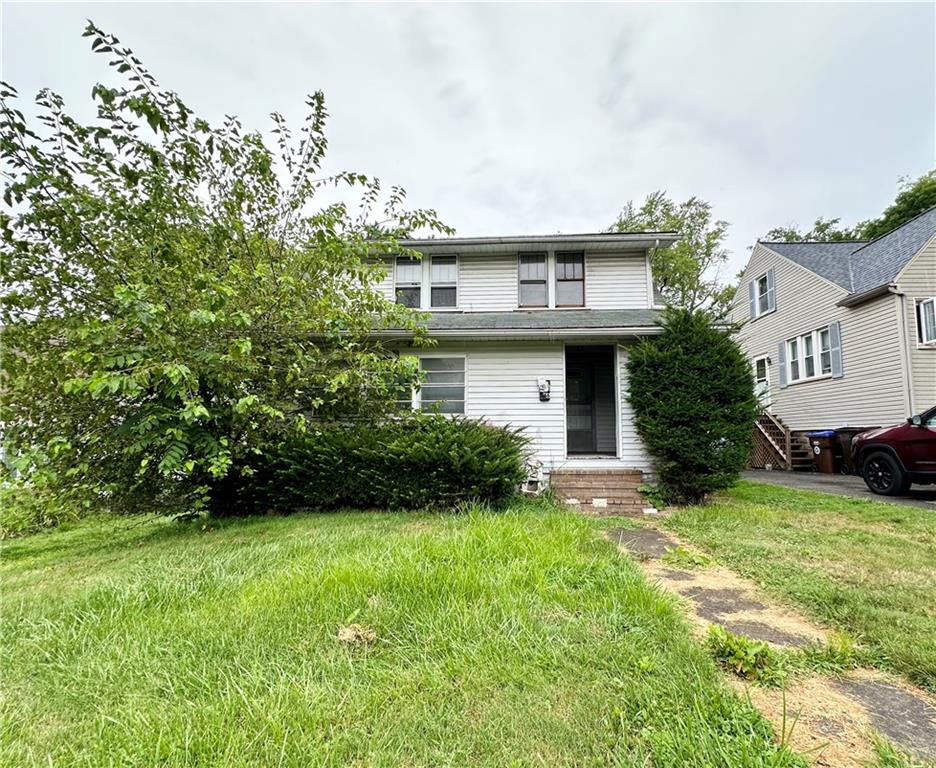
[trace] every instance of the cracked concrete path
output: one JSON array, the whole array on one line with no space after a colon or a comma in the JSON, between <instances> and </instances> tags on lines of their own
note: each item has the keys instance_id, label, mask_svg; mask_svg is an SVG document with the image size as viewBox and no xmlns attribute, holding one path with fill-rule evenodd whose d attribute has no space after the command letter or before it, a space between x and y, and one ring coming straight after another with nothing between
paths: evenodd
<instances>
[{"instance_id":1,"label":"cracked concrete path","mask_svg":"<svg viewBox=\"0 0 936 768\"><path fill-rule=\"evenodd\" d=\"M936 704L926 693L895 677L873 670L861 669L839 678L816 674L791 678L784 690L753 685L729 675L730 685L747 697L770 720L779 736L785 729L792 748L806 755L814 765L863 768L874 761L874 732L879 733L908 754L936 765ZM622 551L638 560L647 575L684 600L688 616L701 637L711 624L718 624L732 632L763 641L779 649L795 649L828 642L828 630L770 599L751 581L717 564L689 569L663 560L668 550L698 551L669 533L649 527L612 529L607 535Z\"/></svg>"}]
</instances>

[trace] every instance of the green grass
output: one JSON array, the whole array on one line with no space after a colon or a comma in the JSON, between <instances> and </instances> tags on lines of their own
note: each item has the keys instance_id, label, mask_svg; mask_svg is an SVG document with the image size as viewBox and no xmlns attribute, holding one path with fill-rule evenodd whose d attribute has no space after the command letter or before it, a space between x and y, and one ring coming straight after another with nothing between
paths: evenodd
<instances>
[{"instance_id":1,"label":"green grass","mask_svg":"<svg viewBox=\"0 0 936 768\"><path fill-rule=\"evenodd\" d=\"M932 691L936 691L936 511L777 487L744 481L704 509L683 509L663 523L729 567L757 581L767 590L828 625L856 636L882 666L903 674Z\"/></svg>"},{"instance_id":2,"label":"green grass","mask_svg":"<svg viewBox=\"0 0 936 768\"><path fill-rule=\"evenodd\" d=\"M155 519L91 519L54 531L3 544L3 700L0 763L5 765L274 766L559 766L563 765L770 766L801 765L800 759L772 743L770 729L748 703L728 691L671 600L645 581L637 566L597 536L594 521L545 503L518 502L506 513L473 512L460 516L349 513L191 523ZM374 643L348 646L337 641L337 629L352 622L376 631Z\"/></svg>"}]
</instances>

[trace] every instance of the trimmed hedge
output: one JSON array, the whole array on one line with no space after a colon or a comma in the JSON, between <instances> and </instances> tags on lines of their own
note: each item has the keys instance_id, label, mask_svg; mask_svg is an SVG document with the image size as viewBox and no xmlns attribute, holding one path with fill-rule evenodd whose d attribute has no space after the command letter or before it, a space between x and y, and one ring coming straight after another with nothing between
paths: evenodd
<instances>
[{"instance_id":1,"label":"trimmed hedge","mask_svg":"<svg viewBox=\"0 0 936 768\"><path fill-rule=\"evenodd\" d=\"M476 500L496 504L511 496L526 477L525 465L527 440L518 429L496 427L479 421L435 415L417 414L376 424L332 425L315 429L267 448L247 466L238 467L212 489L211 508L215 515L238 515L267 512L287 513L301 509L332 509L344 507L389 509L446 508L463 501Z\"/></svg>"},{"instance_id":2,"label":"trimmed hedge","mask_svg":"<svg viewBox=\"0 0 936 768\"><path fill-rule=\"evenodd\" d=\"M671 308L665 312L662 334L642 341L633 349L628 359L629 399L634 411L637 430L653 460L662 496L672 504L696 504L704 502L709 494L733 486L746 463L753 446L753 431L758 408L751 365L733 338L734 328L717 325L705 311Z\"/></svg>"}]
</instances>

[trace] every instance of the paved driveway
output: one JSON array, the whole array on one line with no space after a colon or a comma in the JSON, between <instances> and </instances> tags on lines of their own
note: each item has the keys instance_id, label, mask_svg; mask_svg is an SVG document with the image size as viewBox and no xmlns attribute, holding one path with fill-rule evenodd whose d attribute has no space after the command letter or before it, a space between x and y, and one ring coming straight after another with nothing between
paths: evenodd
<instances>
[{"instance_id":1,"label":"paved driveway","mask_svg":"<svg viewBox=\"0 0 936 768\"><path fill-rule=\"evenodd\" d=\"M906 497L890 497L877 495L870 492L861 478L856 476L823 474L819 473L756 470L748 470L741 474L746 479L798 489L822 492L912 506L936 511L936 485L913 486Z\"/></svg>"}]
</instances>

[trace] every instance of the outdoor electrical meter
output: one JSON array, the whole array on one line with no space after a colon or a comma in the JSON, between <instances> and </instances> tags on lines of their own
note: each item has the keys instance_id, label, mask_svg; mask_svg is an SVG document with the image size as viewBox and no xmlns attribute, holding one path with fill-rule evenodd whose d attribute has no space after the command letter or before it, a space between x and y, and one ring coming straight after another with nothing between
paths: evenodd
<instances>
[{"instance_id":1,"label":"outdoor electrical meter","mask_svg":"<svg viewBox=\"0 0 936 768\"><path fill-rule=\"evenodd\" d=\"M543 377L539 377L537 380L537 384L540 402L541 401L545 402L550 400L550 396L551 381Z\"/></svg>"}]
</instances>

